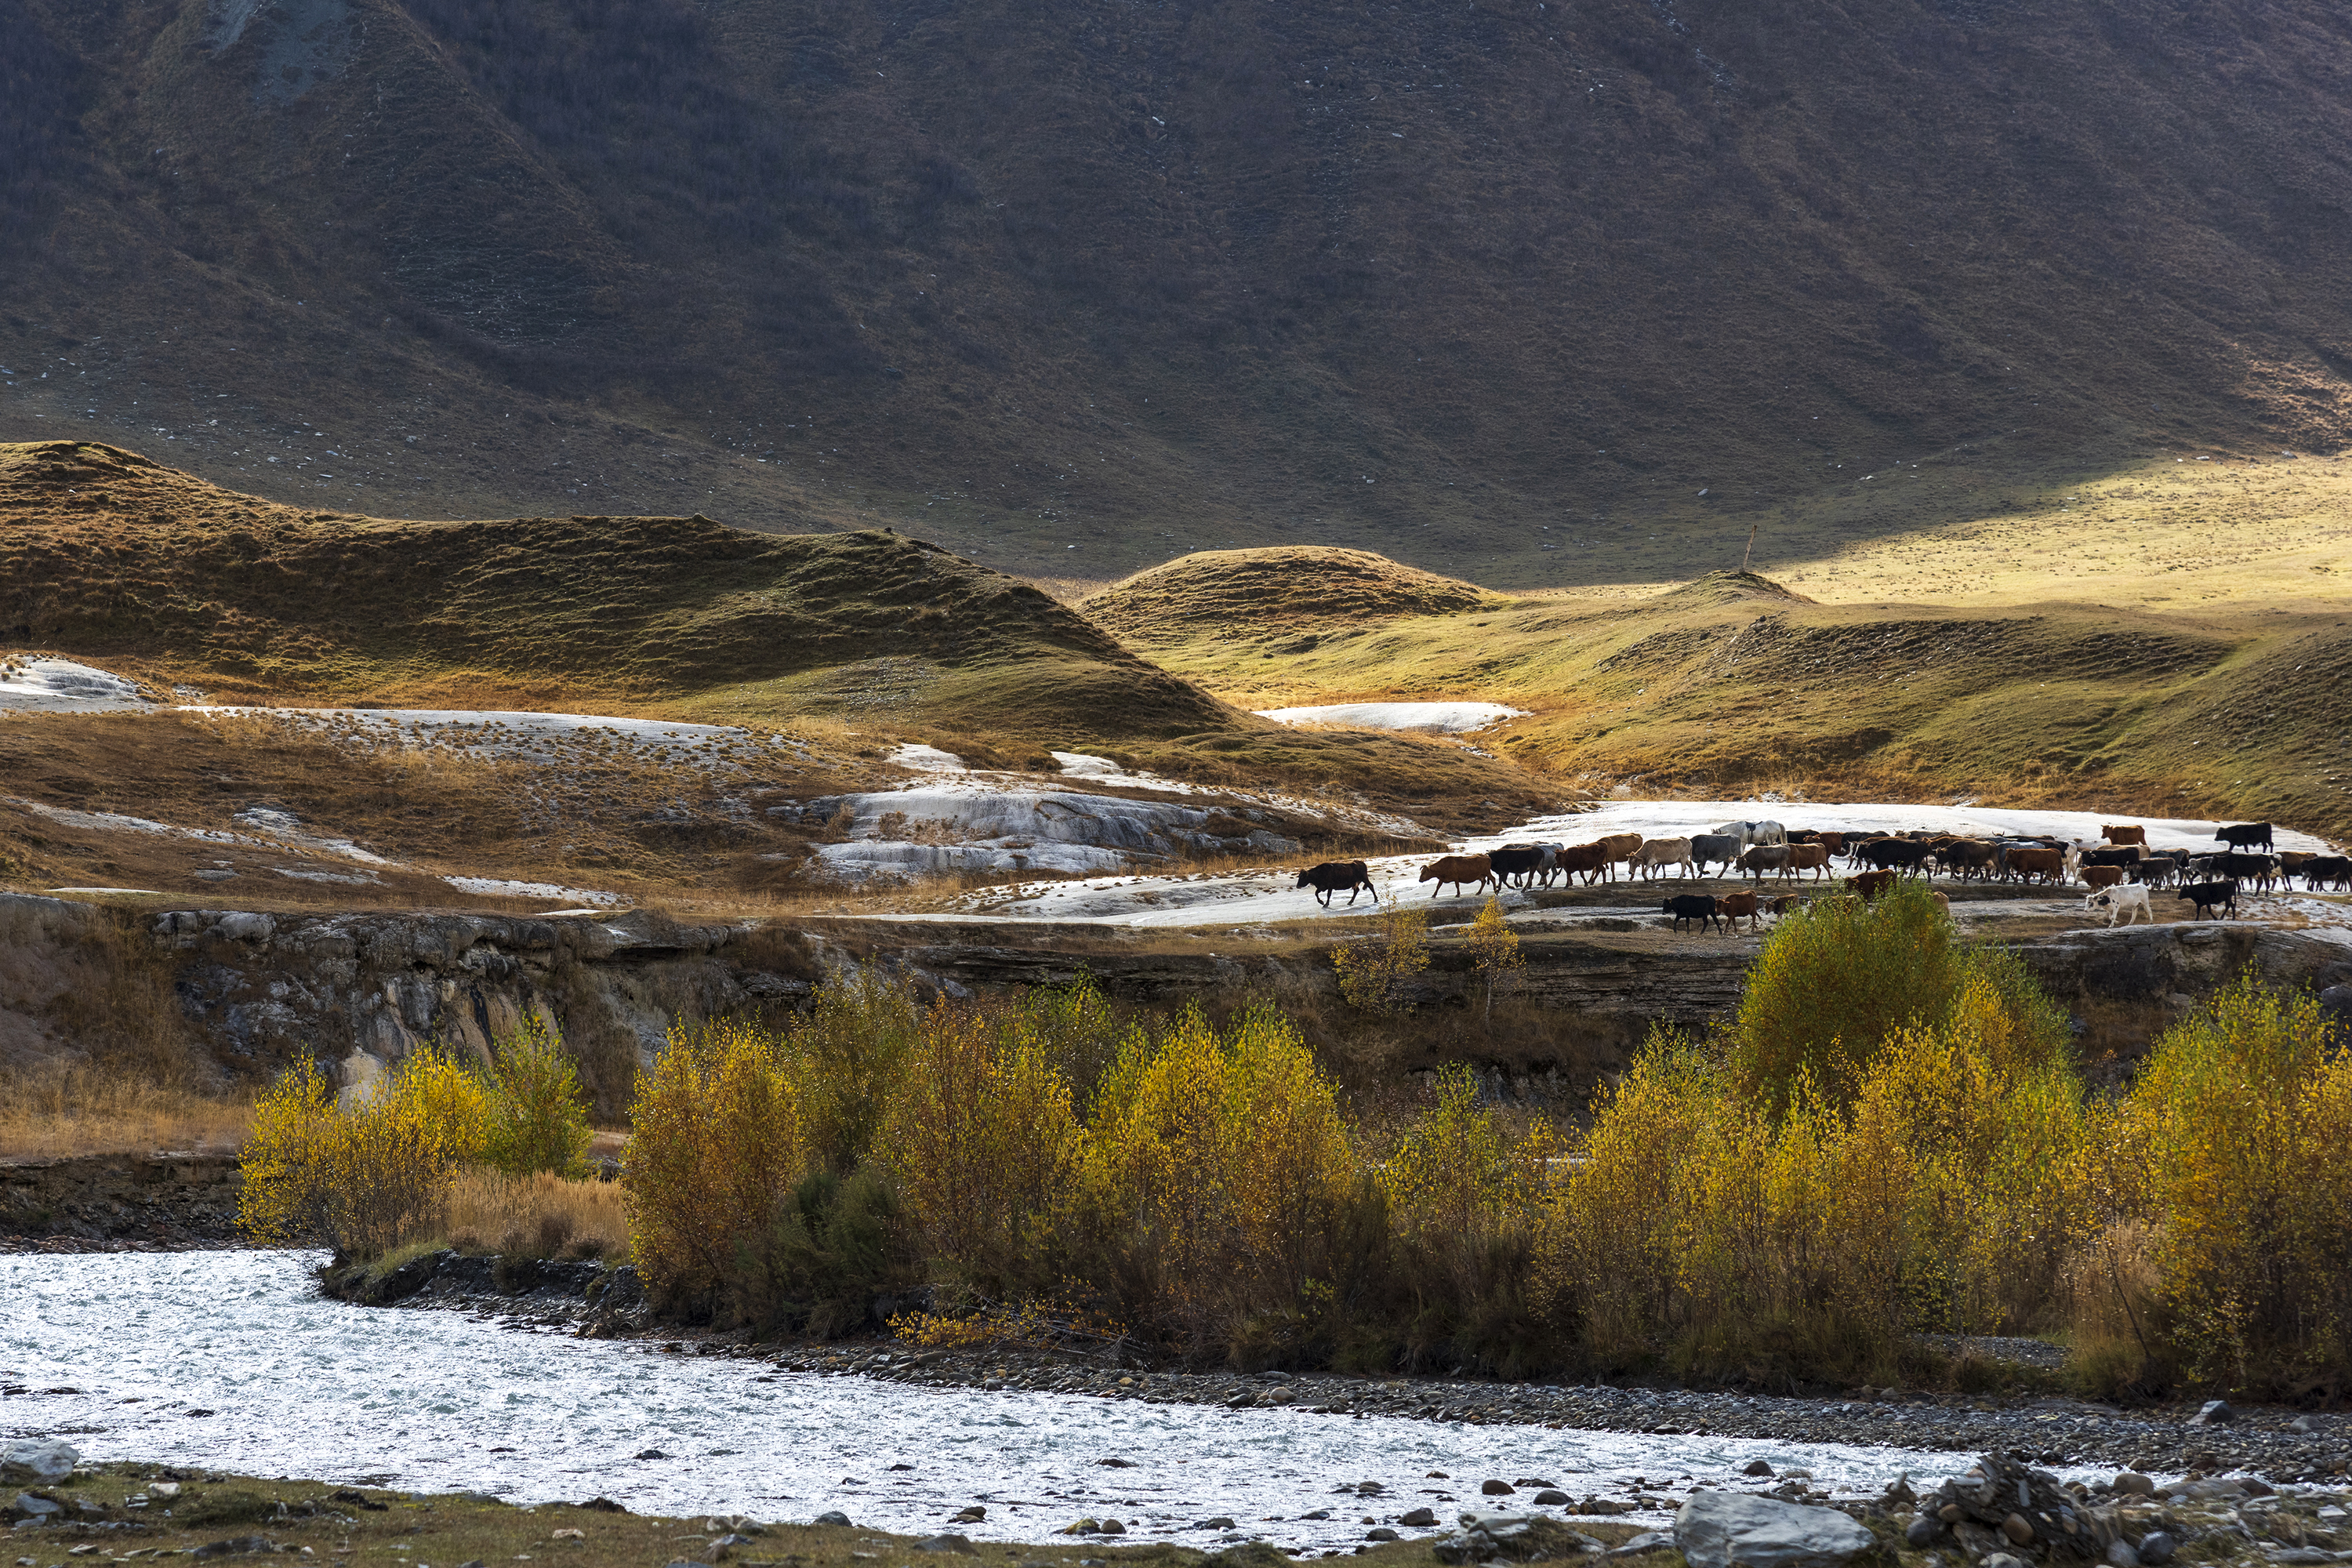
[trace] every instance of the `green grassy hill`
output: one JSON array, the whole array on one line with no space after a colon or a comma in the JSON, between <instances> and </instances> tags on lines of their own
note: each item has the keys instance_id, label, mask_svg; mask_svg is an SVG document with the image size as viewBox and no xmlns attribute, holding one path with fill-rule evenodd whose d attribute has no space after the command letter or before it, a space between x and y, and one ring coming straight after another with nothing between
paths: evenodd
<instances>
[{"instance_id":1,"label":"green grassy hill","mask_svg":"<svg viewBox=\"0 0 2352 1568\"><path fill-rule=\"evenodd\" d=\"M1510 588L1678 579L1735 562L1746 525L1837 509L1845 535L1882 538L2163 452L2332 448L2342 439L2352 263L2352 20L2324 0L2018 5L1887 0L1775 14L1727 0L1353 10L1248 0L1120 14L992 0L960 8L765 7L728 0L311 0L275 6L0 2L0 440L85 437L158 453L215 482L307 508L406 516L694 514L786 532L896 526L1002 570L1102 582L1197 549L1333 544ZM1850 507L1852 485L1901 462L1905 492ZM1793 560L1769 526L1758 563Z\"/></svg>"},{"instance_id":2,"label":"green grassy hill","mask_svg":"<svg viewBox=\"0 0 2352 1568\"><path fill-rule=\"evenodd\" d=\"M1899 604L1822 604L1761 576L1721 572L1646 599L1547 596L1367 624L1350 616L1259 620L1205 561L1152 574L1188 583L1194 615L1171 614L1174 633L1140 643L1156 661L1243 706L1416 698L1493 699L1532 711L1477 739L1499 755L1594 794L1625 782L1641 794L1800 789L1864 798L1980 797L1999 804L2077 805L2165 816L2269 817L2317 832L2352 837L2352 773L2342 764L2342 737L2352 732L2352 635L2341 614L2236 605L2169 616L2068 601L1970 608ZM1294 573L1288 602L1312 596Z\"/></svg>"},{"instance_id":3,"label":"green grassy hill","mask_svg":"<svg viewBox=\"0 0 2352 1568\"><path fill-rule=\"evenodd\" d=\"M294 510L226 491L118 447L58 444L0 448L0 638L20 648L85 658L162 687L193 685L219 701L614 710L739 723L835 718L869 737L932 740L981 760L1051 766L1047 748L1108 752L1142 765L1217 782L1341 786L1442 815L1466 790L1516 804L1534 797L1538 781L1453 747L1391 736L1301 735L1235 710L1128 650L1108 633L1029 584L886 530L796 535L749 533L705 519L577 517L430 523Z\"/></svg>"}]
</instances>

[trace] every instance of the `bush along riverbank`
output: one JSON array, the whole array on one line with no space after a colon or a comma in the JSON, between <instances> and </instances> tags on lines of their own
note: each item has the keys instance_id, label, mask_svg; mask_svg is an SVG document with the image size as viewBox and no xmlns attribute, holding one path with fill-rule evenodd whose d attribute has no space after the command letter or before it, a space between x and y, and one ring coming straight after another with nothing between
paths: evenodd
<instances>
[{"instance_id":1,"label":"bush along riverbank","mask_svg":"<svg viewBox=\"0 0 2352 1568\"><path fill-rule=\"evenodd\" d=\"M626 1253L663 1322L826 1339L869 1329L877 1299L911 1348L1091 1343L1138 1365L1388 1373L1461 1367L1505 1376L1669 1380L1759 1389L1932 1386L1965 1373L1923 1335L2063 1338L2068 1386L2101 1395L2222 1390L2318 1405L2352 1381L2352 1260L2341 1218L2352 1208L2352 1061L2326 1010L2250 976L2170 1030L2125 1091L2094 1091L2074 1062L2065 1019L2011 956L1963 943L1927 892L1900 888L1875 900L1822 899L1776 929L1751 969L1737 1016L1704 1039L1661 1032L1575 1129L1485 1104L1466 1070L1442 1074L1427 1102L1402 1115L1352 1114L1295 1029L1268 1004L1216 1026L1196 1010L1129 1019L1085 985L929 1010L873 971L840 977L788 1028L730 1021L676 1034L639 1081L620 1183ZM394 1267L449 1240L451 1208L486 1161L506 1185L488 1202L506 1255L619 1258L620 1242L585 1238L588 1184L562 1180L585 1126L550 1042L506 1042L487 1073L420 1051L365 1100L340 1105L300 1069L261 1104L247 1157L247 1203L256 1228L312 1225L351 1258Z\"/></svg>"},{"instance_id":2,"label":"bush along riverbank","mask_svg":"<svg viewBox=\"0 0 2352 1568\"><path fill-rule=\"evenodd\" d=\"M1 1514L20 1553L120 1562L184 1554L198 1560L288 1554L352 1559L382 1552L454 1563L557 1562L577 1568L839 1568L896 1557L1002 1555L1024 1568L1267 1568L1288 1559L1262 1540L1214 1550L1118 1542L1117 1521L1078 1521L1049 1543L976 1542L952 1526L986 1518L986 1507L946 1514L942 1533L920 1537L872 1531L836 1510L807 1521L772 1521L733 1510L674 1518L638 1514L603 1497L520 1507L478 1492L427 1493L141 1463L85 1464L68 1444L13 1443L0 1450ZM1763 1492L1700 1489L1648 1500L1674 1511L1672 1528L1657 1530L1523 1505L1510 1482L1484 1482L1476 1507L1398 1510L1395 1499L1359 1491L1349 1509L1365 1508L1363 1542L1321 1554L1366 1556L1391 1568L1537 1561L1643 1561L1659 1568L1933 1568L1955 1550L1991 1568L2089 1562L2124 1568L2184 1563L2315 1565L2337 1561L2348 1493L2314 1489L2283 1497L2258 1480L2199 1479L2164 1487L2136 1472L2086 1485L1990 1454L1924 1496L1901 1480L1875 1498L1824 1502L1796 1477Z\"/></svg>"}]
</instances>

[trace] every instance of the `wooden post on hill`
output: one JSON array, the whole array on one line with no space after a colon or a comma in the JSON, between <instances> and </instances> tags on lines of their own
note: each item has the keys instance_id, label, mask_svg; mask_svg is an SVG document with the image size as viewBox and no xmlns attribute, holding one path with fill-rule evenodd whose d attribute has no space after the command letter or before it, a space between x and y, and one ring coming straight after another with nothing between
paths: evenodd
<instances>
[{"instance_id":1,"label":"wooden post on hill","mask_svg":"<svg viewBox=\"0 0 2352 1568\"><path fill-rule=\"evenodd\" d=\"M1744 552L1741 571L1742 574L1746 574L1748 571L1749 559L1752 553L1752 547L1760 523L1751 524L1751 531Z\"/></svg>"}]
</instances>

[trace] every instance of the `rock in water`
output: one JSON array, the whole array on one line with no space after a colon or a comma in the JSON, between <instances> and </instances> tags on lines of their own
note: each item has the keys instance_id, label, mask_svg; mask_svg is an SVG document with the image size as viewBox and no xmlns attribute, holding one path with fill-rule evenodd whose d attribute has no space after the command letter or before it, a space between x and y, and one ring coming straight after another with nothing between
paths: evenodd
<instances>
[{"instance_id":1,"label":"rock in water","mask_svg":"<svg viewBox=\"0 0 2352 1568\"><path fill-rule=\"evenodd\" d=\"M1802 1506L1735 1493L1703 1491L1693 1494L1677 1515L1673 1535L1692 1568L1836 1568L1874 1549L1875 1540L1865 1527L1845 1514L1827 1508Z\"/></svg>"},{"instance_id":2,"label":"rock in water","mask_svg":"<svg viewBox=\"0 0 2352 1568\"><path fill-rule=\"evenodd\" d=\"M0 1478L19 1479L25 1475L42 1481L58 1481L68 1478L81 1457L75 1447L57 1439L26 1439L0 1445Z\"/></svg>"},{"instance_id":3,"label":"rock in water","mask_svg":"<svg viewBox=\"0 0 2352 1568\"><path fill-rule=\"evenodd\" d=\"M815 1525L839 1527L845 1528L850 1526L852 1521L841 1510L829 1510L816 1516L812 1522Z\"/></svg>"}]
</instances>

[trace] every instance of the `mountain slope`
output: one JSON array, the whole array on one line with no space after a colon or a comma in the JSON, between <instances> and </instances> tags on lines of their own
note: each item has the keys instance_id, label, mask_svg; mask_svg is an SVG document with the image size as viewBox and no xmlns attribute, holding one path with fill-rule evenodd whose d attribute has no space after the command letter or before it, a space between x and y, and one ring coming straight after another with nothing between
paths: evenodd
<instances>
[{"instance_id":1,"label":"mountain slope","mask_svg":"<svg viewBox=\"0 0 2352 1568\"><path fill-rule=\"evenodd\" d=\"M1899 457L1943 465L1930 512L1996 480L2032 488L2185 445L2337 447L2352 353L2352 16L2319 0L2108 5L1874 0L1777 14L1724 0L1350 11L1229 0L1105 14L1055 4L775 8L714 0L282 0L272 5L0 0L0 237L12 289L0 322L0 437L92 434L173 454L203 476L304 505L416 514L690 512L773 529L894 521L1003 568L1105 580L1197 547L1339 543L1507 586L1684 576L1724 562L1724 539Z\"/></svg>"}]
</instances>

